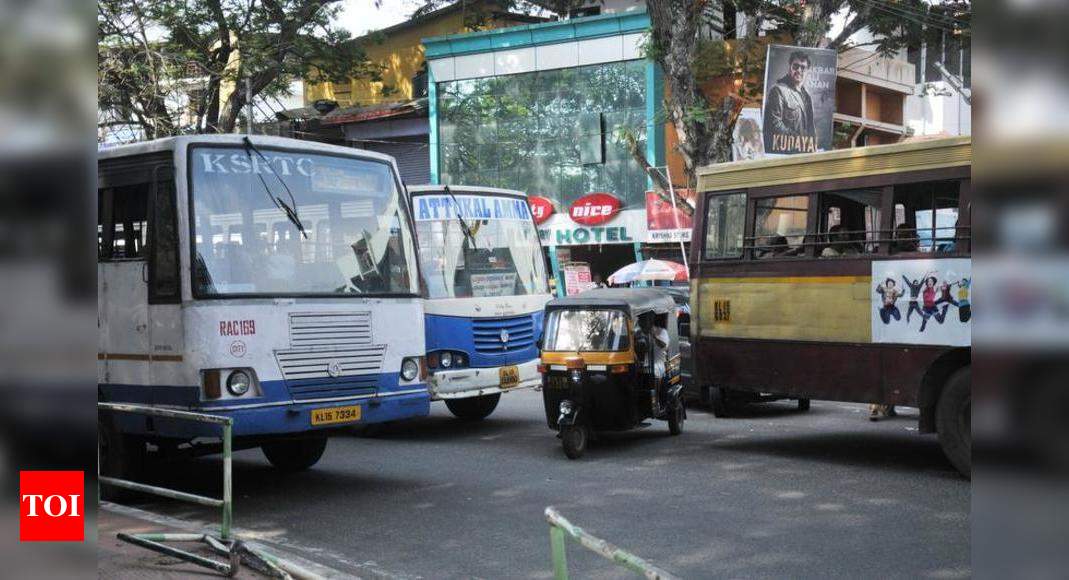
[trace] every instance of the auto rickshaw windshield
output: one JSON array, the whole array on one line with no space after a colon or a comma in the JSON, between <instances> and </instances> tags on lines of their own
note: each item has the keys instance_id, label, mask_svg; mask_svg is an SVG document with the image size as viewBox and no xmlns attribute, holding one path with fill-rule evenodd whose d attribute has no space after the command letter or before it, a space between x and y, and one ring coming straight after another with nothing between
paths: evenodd
<instances>
[{"instance_id":1,"label":"auto rickshaw windshield","mask_svg":"<svg viewBox=\"0 0 1069 580\"><path fill-rule=\"evenodd\" d=\"M548 351L586 352L591 351L622 351L630 348L630 339L628 335L627 318L624 313L618 310L553 310L548 313L547 317L544 349Z\"/></svg>"}]
</instances>

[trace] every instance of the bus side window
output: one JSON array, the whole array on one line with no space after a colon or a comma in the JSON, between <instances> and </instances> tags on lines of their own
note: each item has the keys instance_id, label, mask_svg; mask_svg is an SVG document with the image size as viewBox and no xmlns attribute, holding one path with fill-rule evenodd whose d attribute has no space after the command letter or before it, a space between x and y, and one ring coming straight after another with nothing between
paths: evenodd
<instances>
[{"instance_id":1,"label":"bus side window","mask_svg":"<svg viewBox=\"0 0 1069 580\"><path fill-rule=\"evenodd\" d=\"M149 304L179 303L181 299L180 292L178 237L176 203L173 182L173 171L168 166L157 166L154 171L154 181L152 189L152 212L149 233L149 298Z\"/></svg>"},{"instance_id":2,"label":"bus side window","mask_svg":"<svg viewBox=\"0 0 1069 580\"><path fill-rule=\"evenodd\" d=\"M810 194L758 199L755 205L754 243L755 255L760 258L771 257L792 257L804 255L808 239L807 228L809 201Z\"/></svg>"},{"instance_id":3,"label":"bus side window","mask_svg":"<svg viewBox=\"0 0 1069 580\"><path fill-rule=\"evenodd\" d=\"M137 184L105 188L98 190L98 251L99 261L144 260L147 241L147 197L150 184Z\"/></svg>"},{"instance_id":4,"label":"bus side window","mask_svg":"<svg viewBox=\"0 0 1069 580\"><path fill-rule=\"evenodd\" d=\"M877 252L879 240L880 208L882 194L881 190L852 190L820 194L820 229L822 245L818 253L822 257L835 257Z\"/></svg>"},{"instance_id":5,"label":"bus side window","mask_svg":"<svg viewBox=\"0 0 1069 580\"><path fill-rule=\"evenodd\" d=\"M898 253L909 252L942 253L955 251L956 243L955 234L958 223L959 185L955 180L943 182L929 182L896 186L894 190L894 206L895 210L892 252Z\"/></svg>"},{"instance_id":6,"label":"bus side window","mask_svg":"<svg viewBox=\"0 0 1069 580\"><path fill-rule=\"evenodd\" d=\"M742 193L721 195L712 195L707 199L705 222L705 244L703 252L704 259L738 258L742 256L746 206L746 194Z\"/></svg>"}]
</instances>

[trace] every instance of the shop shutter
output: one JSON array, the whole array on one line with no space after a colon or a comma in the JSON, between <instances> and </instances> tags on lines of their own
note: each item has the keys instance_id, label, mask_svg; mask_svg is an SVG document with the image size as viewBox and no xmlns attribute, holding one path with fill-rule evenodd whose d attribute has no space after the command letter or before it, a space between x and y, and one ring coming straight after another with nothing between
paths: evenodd
<instances>
[{"instance_id":1,"label":"shop shutter","mask_svg":"<svg viewBox=\"0 0 1069 580\"><path fill-rule=\"evenodd\" d=\"M426 141L414 141L410 142L382 143L366 143L365 148L395 157L402 178L407 185L421 185L430 183L430 163L429 148Z\"/></svg>"}]
</instances>

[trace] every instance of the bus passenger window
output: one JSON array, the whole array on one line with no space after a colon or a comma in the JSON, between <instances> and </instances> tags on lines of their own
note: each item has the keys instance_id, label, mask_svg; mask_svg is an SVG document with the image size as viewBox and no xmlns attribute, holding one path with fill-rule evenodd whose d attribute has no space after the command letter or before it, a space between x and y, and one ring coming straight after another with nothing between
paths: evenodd
<instances>
[{"instance_id":1,"label":"bus passenger window","mask_svg":"<svg viewBox=\"0 0 1069 580\"><path fill-rule=\"evenodd\" d=\"M148 236L148 195L151 185L147 183L101 190L97 200L100 211L98 221L98 253L100 261L145 259Z\"/></svg>"},{"instance_id":2,"label":"bus passenger window","mask_svg":"<svg viewBox=\"0 0 1069 580\"><path fill-rule=\"evenodd\" d=\"M706 231L703 258L708 259L735 258L741 257L742 253L746 207L746 195L741 193L722 195L712 195L707 200L705 223Z\"/></svg>"},{"instance_id":3,"label":"bus passenger window","mask_svg":"<svg viewBox=\"0 0 1069 580\"><path fill-rule=\"evenodd\" d=\"M957 235L959 195L959 186L957 181L948 181L904 185L894 187L894 204L895 212L892 251L897 253L912 252L954 252L957 246Z\"/></svg>"},{"instance_id":4,"label":"bus passenger window","mask_svg":"<svg viewBox=\"0 0 1069 580\"><path fill-rule=\"evenodd\" d=\"M809 195L792 196L762 199L756 202L754 237L755 235L755 255L760 258L779 256L786 257L804 255L807 227L807 220L809 201Z\"/></svg>"},{"instance_id":5,"label":"bus passenger window","mask_svg":"<svg viewBox=\"0 0 1069 580\"><path fill-rule=\"evenodd\" d=\"M834 257L874 253L878 249L881 195L880 190L853 190L821 194L820 228L822 244L819 254L822 257Z\"/></svg>"}]
</instances>

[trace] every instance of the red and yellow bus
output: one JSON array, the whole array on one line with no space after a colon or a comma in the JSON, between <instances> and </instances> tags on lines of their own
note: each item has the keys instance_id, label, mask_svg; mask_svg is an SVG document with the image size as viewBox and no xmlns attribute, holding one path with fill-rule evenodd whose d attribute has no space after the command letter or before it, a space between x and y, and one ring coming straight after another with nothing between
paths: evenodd
<instances>
[{"instance_id":1,"label":"red and yellow bus","mask_svg":"<svg viewBox=\"0 0 1069 580\"><path fill-rule=\"evenodd\" d=\"M967 475L971 464L971 308L970 209L971 139L964 137L877 146L711 166L699 171L699 192L692 248L692 337L696 385L718 415L728 415L743 403L773 396L814 399L910 406L920 408L920 432L936 433L950 461Z\"/></svg>"}]
</instances>

